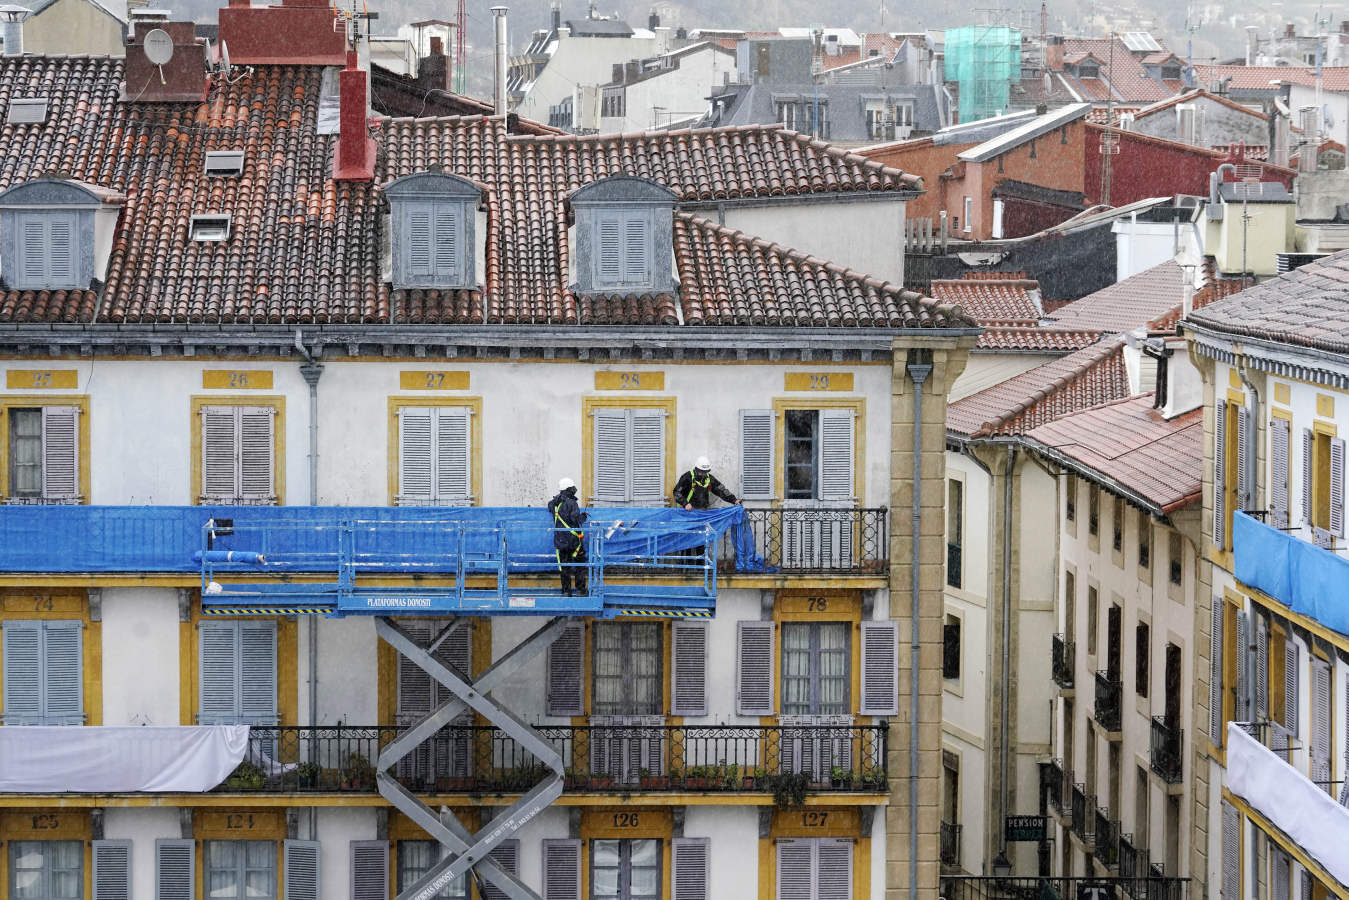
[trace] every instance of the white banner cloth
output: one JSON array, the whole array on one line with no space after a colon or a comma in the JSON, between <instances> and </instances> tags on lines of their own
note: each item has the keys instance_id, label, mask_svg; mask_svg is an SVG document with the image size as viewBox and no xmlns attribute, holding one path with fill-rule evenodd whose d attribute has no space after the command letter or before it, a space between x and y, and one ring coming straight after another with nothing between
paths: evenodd
<instances>
[{"instance_id":1,"label":"white banner cloth","mask_svg":"<svg viewBox=\"0 0 1349 900\"><path fill-rule=\"evenodd\" d=\"M1235 724L1229 722L1226 782L1228 788L1290 837L1342 884L1349 884L1349 855L1344 851L1349 845L1349 812L1326 793Z\"/></svg>"},{"instance_id":2,"label":"white banner cloth","mask_svg":"<svg viewBox=\"0 0 1349 900\"><path fill-rule=\"evenodd\" d=\"M205 792L219 785L241 761L248 746L249 725L216 725L208 726L12 726L0 727L0 793L42 793Z\"/></svg>"}]
</instances>

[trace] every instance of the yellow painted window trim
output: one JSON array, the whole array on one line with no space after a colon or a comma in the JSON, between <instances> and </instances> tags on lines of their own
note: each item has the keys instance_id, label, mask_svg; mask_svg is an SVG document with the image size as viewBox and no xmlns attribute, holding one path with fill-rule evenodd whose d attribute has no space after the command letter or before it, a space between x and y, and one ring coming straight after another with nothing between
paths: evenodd
<instances>
[{"instance_id":1,"label":"yellow painted window trim","mask_svg":"<svg viewBox=\"0 0 1349 900\"><path fill-rule=\"evenodd\" d=\"M103 700L101 622L92 621L86 591L63 589L57 594L42 593L19 589L0 590L0 630L4 620L43 620L54 621L78 619L83 625L81 662L85 724L91 726L102 725ZM3 689L3 669L0 667L0 690Z\"/></svg>"},{"instance_id":2,"label":"yellow painted window trim","mask_svg":"<svg viewBox=\"0 0 1349 900\"><path fill-rule=\"evenodd\" d=\"M202 439L201 412L204 407L212 406L233 407L272 407L275 411L273 426L273 488L276 498L276 505L285 505L285 477L286 473L285 446L286 425L285 420L286 397L282 395L236 395L193 395L190 399L190 426L191 466L189 492L191 505L200 505L202 482Z\"/></svg>"},{"instance_id":3,"label":"yellow painted window trim","mask_svg":"<svg viewBox=\"0 0 1349 900\"><path fill-rule=\"evenodd\" d=\"M78 431L79 445L78 449L79 487L82 504L90 504L91 482L91 438L90 403L88 394L59 394L55 395L0 395L0 498L9 497L9 432L8 409L13 408L71 406L80 409Z\"/></svg>"},{"instance_id":4,"label":"yellow painted window trim","mask_svg":"<svg viewBox=\"0 0 1349 900\"><path fill-rule=\"evenodd\" d=\"M273 842L276 855L275 870L275 891L278 898L284 894L284 863L283 842L287 836L285 810L258 809L242 807L235 809L226 808L198 811L194 816L193 834L195 842L195 900L210 900L205 893L205 842L239 840ZM266 816L271 826L246 833L234 833L216 823L226 823L229 816L251 816Z\"/></svg>"},{"instance_id":5,"label":"yellow painted window trim","mask_svg":"<svg viewBox=\"0 0 1349 900\"><path fill-rule=\"evenodd\" d=\"M269 620L277 622L277 708L279 725L300 725L298 713L298 624L295 617L273 616L216 616L202 617L199 597L194 596L191 603L190 621L180 623L180 725L195 725L199 691L198 626L202 621Z\"/></svg>"},{"instance_id":6,"label":"yellow painted window trim","mask_svg":"<svg viewBox=\"0 0 1349 900\"><path fill-rule=\"evenodd\" d=\"M397 892L398 878L398 844L402 841L423 841L435 840L414 822L396 810L391 810L388 821L387 839L389 847L388 861L389 869L388 877L392 895ZM455 807L450 810L467 829L474 833L480 826L479 809L468 807ZM479 900L481 896L476 885L470 883L470 897Z\"/></svg>"},{"instance_id":7,"label":"yellow painted window trim","mask_svg":"<svg viewBox=\"0 0 1349 900\"><path fill-rule=\"evenodd\" d=\"M1270 414L1271 418L1279 419L1291 423L1293 419L1293 414L1289 409L1270 409ZM1291 446L1290 448L1290 456L1291 454Z\"/></svg>"},{"instance_id":8,"label":"yellow painted window trim","mask_svg":"<svg viewBox=\"0 0 1349 900\"><path fill-rule=\"evenodd\" d=\"M1302 614L1295 612L1277 600L1258 590L1242 584L1242 589L1247 592L1253 602L1282 617L1344 651L1349 653L1349 637L1330 630L1320 623ZM1311 648L1314 653L1318 653L1323 659L1327 659L1314 643Z\"/></svg>"},{"instance_id":9,"label":"yellow painted window trim","mask_svg":"<svg viewBox=\"0 0 1349 900\"><path fill-rule=\"evenodd\" d=\"M1342 900L1349 900L1349 889L1338 885L1337 880L1327 872L1321 864L1315 860L1281 830L1239 796L1232 793L1227 787L1222 788L1222 798L1238 810L1242 816L1252 821L1269 839L1313 874L1313 877L1328 889L1330 893ZM1243 840L1243 873L1245 872L1244 845Z\"/></svg>"},{"instance_id":10,"label":"yellow painted window trim","mask_svg":"<svg viewBox=\"0 0 1349 900\"><path fill-rule=\"evenodd\" d=\"M465 396L454 394L433 397L396 395L388 398L389 423L388 428L387 478L388 486L388 505L395 505L399 489L398 467L400 446L399 441L399 410L403 408L467 408L471 411L470 422L470 489L473 506L481 506L483 494L483 426L482 422L483 400L481 396Z\"/></svg>"},{"instance_id":11,"label":"yellow painted window trim","mask_svg":"<svg viewBox=\"0 0 1349 900\"><path fill-rule=\"evenodd\" d=\"M872 896L871 873L871 837L861 833L860 812L854 808L830 810L821 825L805 825L812 811L800 809L775 811L770 822L769 836L759 840L758 900L776 900L776 843L780 838L836 838L853 840L853 900L867 900Z\"/></svg>"},{"instance_id":12,"label":"yellow painted window trim","mask_svg":"<svg viewBox=\"0 0 1349 900\"><path fill-rule=\"evenodd\" d=\"M778 397L771 400L774 414L774 496L779 504L785 496L784 472L785 465L786 411L793 410L850 409L854 412L853 458L854 481L853 495L858 506L865 506L866 420L866 398L825 397L810 395L806 396Z\"/></svg>"},{"instance_id":13,"label":"yellow painted window trim","mask_svg":"<svg viewBox=\"0 0 1349 900\"><path fill-rule=\"evenodd\" d=\"M665 439L665 481L662 494L667 502L677 480L680 464L677 445L677 399L672 396L643 396L613 395L597 396L589 395L582 398L581 420L582 456L582 473L578 490L581 505L586 506L594 491L594 412L599 409L660 409L666 412Z\"/></svg>"},{"instance_id":14,"label":"yellow painted window trim","mask_svg":"<svg viewBox=\"0 0 1349 900\"><path fill-rule=\"evenodd\" d=\"M782 624L790 622L841 622L850 624L849 663L850 667L849 690L849 713L859 725L871 719L860 715L861 683L861 645L862 599L860 591L832 591L828 592L793 590L778 591L773 606L773 620L775 625L773 703L773 710L781 711L782 649ZM764 725L776 725L775 717L760 717ZM825 607L819 608L819 601L824 601Z\"/></svg>"},{"instance_id":15,"label":"yellow painted window trim","mask_svg":"<svg viewBox=\"0 0 1349 900\"><path fill-rule=\"evenodd\" d=\"M580 835L582 847L582 897L591 897L591 861L590 842L596 839L656 839L661 841L662 861L662 897L672 897L672 857L673 815L671 810L630 806L598 807L586 807L581 814ZM615 826L615 817L636 816L639 824L633 827Z\"/></svg>"},{"instance_id":16,"label":"yellow painted window trim","mask_svg":"<svg viewBox=\"0 0 1349 900\"><path fill-rule=\"evenodd\" d=\"M92 819L88 811L59 808L36 807L0 813L0 893L7 891L9 882L8 862L9 858L9 841L25 840L80 841L83 846L83 898L93 897ZM51 829L21 831L15 826L21 822L28 823L40 816L56 817L58 827Z\"/></svg>"}]
</instances>

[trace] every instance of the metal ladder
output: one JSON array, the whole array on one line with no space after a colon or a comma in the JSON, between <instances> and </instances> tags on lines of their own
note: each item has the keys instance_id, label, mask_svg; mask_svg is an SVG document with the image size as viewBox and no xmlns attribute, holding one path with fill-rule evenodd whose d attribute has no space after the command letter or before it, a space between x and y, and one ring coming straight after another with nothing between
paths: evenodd
<instances>
[{"instance_id":1,"label":"metal ladder","mask_svg":"<svg viewBox=\"0 0 1349 900\"><path fill-rule=\"evenodd\" d=\"M552 619L474 679L434 658L434 651L456 630L471 621L463 616L453 619L423 647L391 618L375 617L377 635L454 695L383 748L378 756L376 777L379 793L448 850L448 854L412 885L403 890L395 900L427 900L470 870L491 882L511 900L540 900L540 896L498 865L489 853L562 795L564 766L561 754L528 725L489 698L490 692L509 675L544 651L560 636L568 620L561 616ZM439 815L391 776L390 769L467 709L473 709L532 753L551 774L473 834L447 809Z\"/></svg>"}]
</instances>

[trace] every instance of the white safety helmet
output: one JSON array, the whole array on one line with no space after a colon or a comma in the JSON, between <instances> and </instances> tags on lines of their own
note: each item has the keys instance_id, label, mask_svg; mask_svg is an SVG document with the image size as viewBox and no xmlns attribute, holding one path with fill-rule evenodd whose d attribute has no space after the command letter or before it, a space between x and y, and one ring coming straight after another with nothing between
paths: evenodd
<instances>
[{"instance_id":1,"label":"white safety helmet","mask_svg":"<svg viewBox=\"0 0 1349 900\"><path fill-rule=\"evenodd\" d=\"M702 471L710 471L711 465L707 456L699 456L695 463L695 469Z\"/></svg>"},{"instance_id":2,"label":"white safety helmet","mask_svg":"<svg viewBox=\"0 0 1349 900\"><path fill-rule=\"evenodd\" d=\"M576 484L570 477L562 477L558 484L559 491L565 491L576 486Z\"/></svg>"}]
</instances>

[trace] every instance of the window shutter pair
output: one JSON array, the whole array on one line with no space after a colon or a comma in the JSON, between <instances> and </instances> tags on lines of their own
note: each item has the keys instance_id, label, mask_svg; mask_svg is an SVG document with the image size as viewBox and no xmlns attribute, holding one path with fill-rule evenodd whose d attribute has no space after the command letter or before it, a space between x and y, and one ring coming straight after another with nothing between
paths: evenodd
<instances>
[{"instance_id":1,"label":"window shutter pair","mask_svg":"<svg viewBox=\"0 0 1349 900\"><path fill-rule=\"evenodd\" d=\"M820 414L819 474L819 499L824 501L854 502L854 411L850 409L821 409Z\"/></svg>"},{"instance_id":2,"label":"window shutter pair","mask_svg":"<svg viewBox=\"0 0 1349 900\"><path fill-rule=\"evenodd\" d=\"M1215 408L1213 503L1213 522L1212 533L1214 546L1220 550L1225 548L1226 530L1226 486L1227 482L1226 449L1226 403L1218 401Z\"/></svg>"},{"instance_id":3,"label":"window shutter pair","mask_svg":"<svg viewBox=\"0 0 1349 900\"><path fill-rule=\"evenodd\" d=\"M594 483L591 487L593 501L605 503L638 503L661 504L665 497L665 411L661 409L621 409L600 408L593 410L594 446Z\"/></svg>"},{"instance_id":4,"label":"window shutter pair","mask_svg":"<svg viewBox=\"0 0 1349 900\"><path fill-rule=\"evenodd\" d=\"M819 410L819 439L817 453L818 499L823 501L854 502L854 468L855 462L854 409L826 408ZM774 473L775 416L773 410L740 410L740 457L741 497L745 499L773 499Z\"/></svg>"},{"instance_id":5,"label":"window shutter pair","mask_svg":"<svg viewBox=\"0 0 1349 900\"><path fill-rule=\"evenodd\" d=\"M1277 528L1287 528L1290 523L1289 447L1290 439L1289 423L1282 419L1272 419L1270 423L1271 453L1270 501L1272 525Z\"/></svg>"},{"instance_id":6,"label":"window shutter pair","mask_svg":"<svg viewBox=\"0 0 1349 900\"><path fill-rule=\"evenodd\" d=\"M543 900L581 900L581 877L583 841L575 839L552 839L543 841ZM672 900L709 900L709 841L705 838L675 838L672 842ZM484 891L484 900L494 896Z\"/></svg>"},{"instance_id":7,"label":"window shutter pair","mask_svg":"<svg viewBox=\"0 0 1349 900\"><path fill-rule=\"evenodd\" d=\"M777 840L777 868L775 897L779 900L847 900L853 896L852 876L853 846L850 840L832 838L810 839L793 838Z\"/></svg>"},{"instance_id":8,"label":"window shutter pair","mask_svg":"<svg viewBox=\"0 0 1349 900\"><path fill-rule=\"evenodd\" d=\"M462 282L464 272L462 238L464 229L465 207L461 202L399 202L403 210L402 232L405 237L402 263L407 282L412 285L427 287L452 287Z\"/></svg>"},{"instance_id":9,"label":"window shutter pair","mask_svg":"<svg viewBox=\"0 0 1349 900\"><path fill-rule=\"evenodd\" d=\"M277 719L276 623L272 621L207 621L199 624L199 705L198 720L200 724L236 724L276 725Z\"/></svg>"},{"instance_id":10,"label":"window shutter pair","mask_svg":"<svg viewBox=\"0 0 1349 900\"><path fill-rule=\"evenodd\" d=\"M319 841L285 840L283 844L284 893L283 900L321 900L321 846Z\"/></svg>"},{"instance_id":11,"label":"window shutter pair","mask_svg":"<svg viewBox=\"0 0 1349 900\"><path fill-rule=\"evenodd\" d=\"M202 471L202 499L209 502L271 502L275 500L274 477L274 407L210 406L201 409L202 427L201 455Z\"/></svg>"},{"instance_id":12,"label":"window shutter pair","mask_svg":"<svg viewBox=\"0 0 1349 900\"><path fill-rule=\"evenodd\" d=\"M76 284L78 261L77 256L78 214L45 211L20 213L17 218L19 245L14 276L8 279L11 288L20 290L69 289L89 286Z\"/></svg>"},{"instance_id":13,"label":"window shutter pair","mask_svg":"<svg viewBox=\"0 0 1349 900\"><path fill-rule=\"evenodd\" d=\"M773 700L775 648L775 623L770 621L742 621L737 623L736 686L736 711L738 715L769 716L774 715ZM861 623L862 671L860 710L861 715L892 716L898 714L898 623L891 621L868 621Z\"/></svg>"},{"instance_id":14,"label":"window shutter pair","mask_svg":"<svg viewBox=\"0 0 1349 900\"><path fill-rule=\"evenodd\" d=\"M77 621L9 620L1 625L3 637L3 719L5 725L77 725L83 723L82 669L82 623Z\"/></svg>"},{"instance_id":15,"label":"window shutter pair","mask_svg":"<svg viewBox=\"0 0 1349 900\"><path fill-rule=\"evenodd\" d=\"M1291 737L1296 737L1298 733L1299 673L1299 649L1293 637L1290 633L1285 640L1285 656L1284 660L1285 672L1285 714L1284 725Z\"/></svg>"},{"instance_id":16,"label":"window shutter pair","mask_svg":"<svg viewBox=\"0 0 1349 900\"><path fill-rule=\"evenodd\" d=\"M470 473L471 463L471 409L464 407L404 407L399 410L399 489L397 501L400 505L466 505L472 502Z\"/></svg>"},{"instance_id":17,"label":"window shutter pair","mask_svg":"<svg viewBox=\"0 0 1349 900\"><path fill-rule=\"evenodd\" d=\"M595 270L595 288L600 289L646 286L652 284L651 261L652 250L650 221L645 210L626 213L606 213L597 218L595 241L597 259Z\"/></svg>"},{"instance_id":18,"label":"window shutter pair","mask_svg":"<svg viewBox=\"0 0 1349 900\"><path fill-rule=\"evenodd\" d=\"M1223 690L1224 612L1225 600L1220 596L1211 597L1212 604L1211 615L1209 706L1209 738L1215 746L1222 746L1224 742Z\"/></svg>"},{"instance_id":19,"label":"window shutter pair","mask_svg":"<svg viewBox=\"0 0 1349 900\"><path fill-rule=\"evenodd\" d=\"M414 720L428 715L432 709L449 698L449 692L424 670L400 654L398 658L397 683L397 713L403 724L409 724ZM437 648L432 656L467 676L471 676L471 648L472 626L466 623L456 628ZM416 620L400 623L402 628L420 645L427 645L448 624L446 620Z\"/></svg>"}]
</instances>

